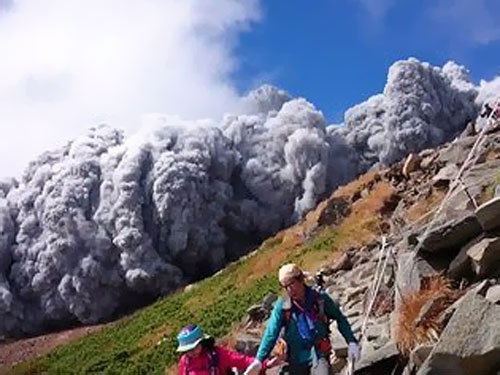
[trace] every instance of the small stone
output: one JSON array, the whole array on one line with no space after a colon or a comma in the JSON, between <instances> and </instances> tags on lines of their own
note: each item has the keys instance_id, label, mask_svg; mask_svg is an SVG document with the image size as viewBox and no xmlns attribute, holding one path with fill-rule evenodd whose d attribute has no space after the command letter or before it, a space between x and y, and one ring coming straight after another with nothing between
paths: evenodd
<instances>
[{"instance_id":1,"label":"small stone","mask_svg":"<svg viewBox=\"0 0 500 375\"><path fill-rule=\"evenodd\" d=\"M420 160L419 156L413 153L410 153L405 161L404 165L403 166L402 172L405 177L408 178L410 177L410 173L416 171L419 167Z\"/></svg>"},{"instance_id":2,"label":"small stone","mask_svg":"<svg viewBox=\"0 0 500 375\"><path fill-rule=\"evenodd\" d=\"M496 285L489 288L486 294L486 299L493 303L500 304L500 285Z\"/></svg>"},{"instance_id":3,"label":"small stone","mask_svg":"<svg viewBox=\"0 0 500 375\"><path fill-rule=\"evenodd\" d=\"M334 373L338 373L344 368L347 363L347 361L345 357L340 357L334 356L332 361L331 362L331 366L334 372Z\"/></svg>"},{"instance_id":4,"label":"small stone","mask_svg":"<svg viewBox=\"0 0 500 375\"><path fill-rule=\"evenodd\" d=\"M332 351L334 352L336 357L344 358L347 357L348 350L348 346L344 338L343 337L337 329L336 329L332 331L331 338Z\"/></svg>"}]
</instances>

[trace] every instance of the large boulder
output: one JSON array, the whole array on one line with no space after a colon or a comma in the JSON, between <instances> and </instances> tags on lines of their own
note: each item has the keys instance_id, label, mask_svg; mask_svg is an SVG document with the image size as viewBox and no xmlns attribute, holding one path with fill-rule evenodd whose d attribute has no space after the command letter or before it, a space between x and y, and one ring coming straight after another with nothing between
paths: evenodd
<instances>
[{"instance_id":1,"label":"large boulder","mask_svg":"<svg viewBox=\"0 0 500 375\"><path fill-rule=\"evenodd\" d=\"M465 244L471 239L482 233L482 229L475 215L471 214L461 214L458 218L452 219L445 223L431 230L425 238L421 239L422 243L422 250L431 253L435 253L444 250L456 249L459 248Z\"/></svg>"},{"instance_id":2,"label":"large boulder","mask_svg":"<svg viewBox=\"0 0 500 375\"><path fill-rule=\"evenodd\" d=\"M466 159L470 149L475 142L475 138L470 137L460 139L455 142L449 144L439 151L439 155L437 159L440 163L445 164L451 164L462 165Z\"/></svg>"},{"instance_id":3,"label":"large boulder","mask_svg":"<svg viewBox=\"0 0 500 375\"><path fill-rule=\"evenodd\" d=\"M484 231L490 231L499 227L500 227L500 197L496 197L481 205L481 206L477 208L476 213L477 218Z\"/></svg>"},{"instance_id":4,"label":"large boulder","mask_svg":"<svg viewBox=\"0 0 500 375\"><path fill-rule=\"evenodd\" d=\"M470 292L463 298L442 334L439 341L430 355L419 370L417 375L448 375L495 374L500 368L500 306L495 305L475 293Z\"/></svg>"},{"instance_id":5,"label":"large boulder","mask_svg":"<svg viewBox=\"0 0 500 375\"><path fill-rule=\"evenodd\" d=\"M357 375L382 374L390 374L398 364L399 352L396 345L392 340L378 350L372 350L362 351L361 359L356 365L354 374Z\"/></svg>"},{"instance_id":6,"label":"large boulder","mask_svg":"<svg viewBox=\"0 0 500 375\"><path fill-rule=\"evenodd\" d=\"M448 273L450 277L457 279L473 274L475 278L484 278L489 276L495 272L500 264L500 237L494 237L490 238L487 237L474 240L465 246L451 263L449 267Z\"/></svg>"},{"instance_id":7,"label":"large boulder","mask_svg":"<svg viewBox=\"0 0 500 375\"><path fill-rule=\"evenodd\" d=\"M422 279L437 275L438 273L429 263L414 252L407 252L398 254L397 262L396 281L397 286L395 303L397 309L401 301L402 295L406 296L416 292L421 289L421 283Z\"/></svg>"}]
</instances>

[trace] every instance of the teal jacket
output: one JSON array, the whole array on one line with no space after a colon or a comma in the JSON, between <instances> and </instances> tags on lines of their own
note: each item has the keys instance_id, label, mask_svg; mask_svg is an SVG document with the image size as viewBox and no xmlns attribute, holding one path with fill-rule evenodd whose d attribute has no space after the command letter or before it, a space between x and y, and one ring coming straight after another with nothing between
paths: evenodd
<instances>
[{"instance_id":1,"label":"teal jacket","mask_svg":"<svg viewBox=\"0 0 500 375\"><path fill-rule=\"evenodd\" d=\"M288 362L295 364L311 364L313 361L313 347L315 342L319 339L327 337L329 333L329 329L328 325L318 320L315 321L316 335L315 339L309 342L302 338L297 327L296 319L290 319L287 325L283 305L283 298L280 298L276 303L263 336L262 340L257 353L257 358L262 362L266 359L274 347L282 328L285 327L284 338L288 346ZM331 320L336 320L340 332L348 343L357 341L347 320L333 300L325 293L321 293L319 297L324 300L324 314ZM306 310L312 309L314 303L313 298L306 298ZM297 308L292 308L291 312L292 316L300 313ZM305 295L312 295L312 290L308 287Z\"/></svg>"}]
</instances>

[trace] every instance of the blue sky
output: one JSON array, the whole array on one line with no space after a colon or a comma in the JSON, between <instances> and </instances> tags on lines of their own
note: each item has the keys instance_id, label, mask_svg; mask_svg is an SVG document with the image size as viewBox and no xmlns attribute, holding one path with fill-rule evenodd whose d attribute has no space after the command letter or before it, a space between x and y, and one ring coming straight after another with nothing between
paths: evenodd
<instances>
[{"instance_id":1,"label":"blue sky","mask_svg":"<svg viewBox=\"0 0 500 375\"><path fill-rule=\"evenodd\" d=\"M394 61L411 57L440 66L450 59L464 65L470 70L472 79L477 82L482 78L489 80L500 73L500 0L325 0L268 0L262 3L262 20L253 25L249 33L242 34L236 53L240 63L235 79L240 90L245 90L263 82L269 82L287 90L294 95L305 97L319 108L331 122L341 122L344 110L383 90L388 69Z\"/></svg>"},{"instance_id":2,"label":"blue sky","mask_svg":"<svg viewBox=\"0 0 500 375\"><path fill-rule=\"evenodd\" d=\"M0 176L20 175L23 168L40 153L56 148L85 133L90 126L106 123L131 135L155 123L158 114L179 117L188 121L204 118L220 119L227 112L235 113L241 109L241 95L263 83L272 83L289 91L292 95L305 97L324 113L330 123L340 123L346 109L383 90L389 66L397 60L412 57L440 66L450 59L467 66L476 82L481 78L490 80L500 72L500 0L181 0L0 0Z\"/></svg>"}]
</instances>

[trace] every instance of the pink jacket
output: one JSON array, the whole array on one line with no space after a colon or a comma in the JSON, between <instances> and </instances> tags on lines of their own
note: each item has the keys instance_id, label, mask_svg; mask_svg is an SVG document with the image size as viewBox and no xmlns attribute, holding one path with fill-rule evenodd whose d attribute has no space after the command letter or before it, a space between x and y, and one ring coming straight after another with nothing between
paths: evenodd
<instances>
[{"instance_id":1,"label":"pink jacket","mask_svg":"<svg viewBox=\"0 0 500 375\"><path fill-rule=\"evenodd\" d=\"M232 350L219 346L215 346L215 351L217 354L217 368L218 370L217 375L225 375L231 368L235 367L239 370L244 370L253 362L254 357L244 355ZM189 358L185 353L180 359L178 369L178 375L211 375L209 352L203 351L201 355L194 358Z\"/></svg>"}]
</instances>

